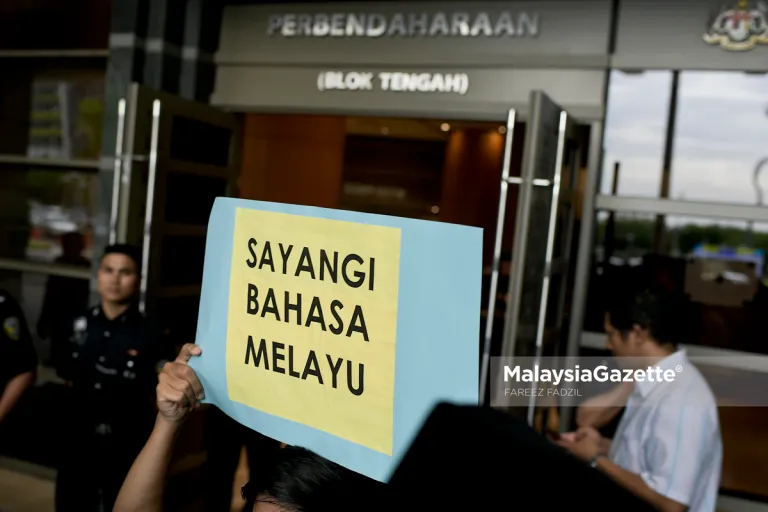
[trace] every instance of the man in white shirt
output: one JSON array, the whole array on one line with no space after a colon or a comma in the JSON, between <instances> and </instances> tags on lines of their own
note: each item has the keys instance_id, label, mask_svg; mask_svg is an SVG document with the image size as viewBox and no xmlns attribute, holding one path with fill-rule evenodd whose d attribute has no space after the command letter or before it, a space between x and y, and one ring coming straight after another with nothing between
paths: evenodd
<instances>
[{"instance_id":1,"label":"man in white shirt","mask_svg":"<svg viewBox=\"0 0 768 512\"><path fill-rule=\"evenodd\" d=\"M605 327L608 337L607 345L622 366L637 369L655 368L674 376L671 381L636 380L627 400L626 409L612 441L602 438L594 427L585 426L572 433L564 434L559 444L594 467L605 472L619 483L664 512L714 512L718 493L722 461L722 445L716 401L706 381L682 351L677 350L677 342L686 326L680 306L661 294L645 293L626 301L613 301L606 316Z\"/></svg>"}]
</instances>

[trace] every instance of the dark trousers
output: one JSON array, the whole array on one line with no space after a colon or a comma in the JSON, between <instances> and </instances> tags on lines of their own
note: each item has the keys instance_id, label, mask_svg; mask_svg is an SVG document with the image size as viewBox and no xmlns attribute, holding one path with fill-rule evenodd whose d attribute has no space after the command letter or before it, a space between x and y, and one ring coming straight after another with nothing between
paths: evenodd
<instances>
[{"instance_id":1,"label":"dark trousers","mask_svg":"<svg viewBox=\"0 0 768 512\"><path fill-rule=\"evenodd\" d=\"M240 458L242 447L246 447L251 478L274 465L280 448L279 442L251 430L230 418L217 409L212 409L206 419L205 432L208 455L204 473L204 511L209 512L218 512L230 510L233 497L232 492L234 477Z\"/></svg>"},{"instance_id":2,"label":"dark trousers","mask_svg":"<svg viewBox=\"0 0 768 512\"><path fill-rule=\"evenodd\" d=\"M126 439L91 432L87 430L76 435L60 464L57 476L55 499L57 512L108 512L113 510L116 499L125 478L141 447L138 439Z\"/></svg>"}]
</instances>

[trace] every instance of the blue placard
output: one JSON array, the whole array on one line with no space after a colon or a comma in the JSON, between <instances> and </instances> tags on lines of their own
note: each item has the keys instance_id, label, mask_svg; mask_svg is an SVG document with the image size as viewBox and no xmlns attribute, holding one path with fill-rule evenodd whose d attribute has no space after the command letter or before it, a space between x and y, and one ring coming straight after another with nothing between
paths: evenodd
<instances>
[{"instance_id":1,"label":"blue placard","mask_svg":"<svg viewBox=\"0 0 768 512\"><path fill-rule=\"evenodd\" d=\"M303 446L337 463L380 481L388 479L434 405L440 401L468 404L478 403L479 329L481 302L482 253L482 229L435 222L300 206L225 198L218 198L214 204L208 229L202 290L196 338L204 354L191 362L205 389L206 401L214 404L231 417L252 429L291 445ZM397 292L396 341L394 360L394 395L391 443L391 456L313 427L261 411L230 399L227 370L227 337L236 224L239 213L245 210L333 220L366 225L370 230L377 226L398 229L400 238L399 273ZM280 393L279 389L248 389L249 393ZM258 239L260 226L250 225L246 228Z\"/></svg>"}]
</instances>

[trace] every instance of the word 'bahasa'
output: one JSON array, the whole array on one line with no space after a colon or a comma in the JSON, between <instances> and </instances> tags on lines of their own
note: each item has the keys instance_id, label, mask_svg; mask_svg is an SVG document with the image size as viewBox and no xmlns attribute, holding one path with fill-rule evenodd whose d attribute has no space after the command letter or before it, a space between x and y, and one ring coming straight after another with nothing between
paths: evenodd
<instances>
[{"instance_id":1,"label":"word 'bahasa'","mask_svg":"<svg viewBox=\"0 0 768 512\"><path fill-rule=\"evenodd\" d=\"M298 291L301 281L296 280L297 290L277 290L272 287L261 288L250 281L247 286L246 313L264 320L293 324L309 329L315 329L357 342L371 342L362 306L358 304L345 304L337 298L328 298ZM337 251L316 250L281 243L273 244L267 241L262 244L250 237L247 243L249 256L245 262L249 269L320 281L375 292L375 257L364 258L356 254L341 254ZM335 389L342 384L338 380L344 380L350 393L356 396L363 395L365 388L365 365L328 354L318 355L314 349L309 349L305 358L293 355L299 352L293 345L257 336L258 344L249 334L243 363L302 380L313 378L321 385L329 385Z\"/></svg>"}]
</instances>

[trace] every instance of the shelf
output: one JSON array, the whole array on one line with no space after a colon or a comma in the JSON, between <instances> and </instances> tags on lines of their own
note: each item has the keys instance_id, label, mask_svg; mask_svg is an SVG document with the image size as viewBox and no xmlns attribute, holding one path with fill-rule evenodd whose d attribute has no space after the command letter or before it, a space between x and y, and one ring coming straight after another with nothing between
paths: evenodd
<instances>
[{"instance_id":1,"label":"shelf","mask_svg":"<svg viewBox=\"0 0 768 512\"><path fill-rule=\"evenodd\" d=\"M22 49L16 50L0 49L0 58L79 58L107 58L109 55L109 49Z\"/></svg>"},{"instance_id":2,"label":"shelf","mask_svg":"<svg viewBox=\"0 0 768 512\"><path fill-rule=\"evenodd\" d=\"M34 273L48 275L52 275L87 280L91 278L91 269L75 266L62 264L6 258L0 258L0 270L9 270L28 273Z\"/></svg>"},{"instance_id":3,"label":"shelf","mask_svg":"<svg viewBox=\"0 0 768 512\"><path fill-rule=\"evenodd\" d=\"M34 158L21 155L0 154L0 165L5 164L10 164L28 167L39 167L58 168L99 170L99 160L73 159Z\"/></svg>"}]
</instances>

